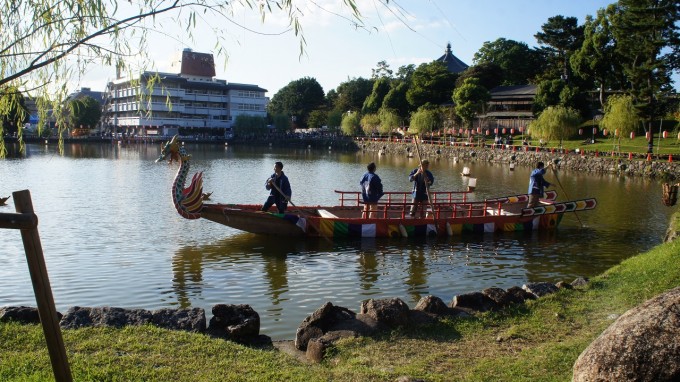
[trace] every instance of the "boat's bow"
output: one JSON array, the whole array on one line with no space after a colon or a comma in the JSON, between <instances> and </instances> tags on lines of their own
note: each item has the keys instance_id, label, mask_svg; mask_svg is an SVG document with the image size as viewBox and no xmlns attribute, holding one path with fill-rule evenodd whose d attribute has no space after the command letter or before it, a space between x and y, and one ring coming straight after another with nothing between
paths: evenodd
<instances>
[{"instance_id":1,"label":"boat's bow","mask_svg":"<svg viewBox=\"0 0 680 382\"><path fill-rule=\"evenodd\" d=\"M193 176L189 187L184 188L187 176L189 172L191 156L187 153L183 145L179 144L177 134L170 141L161 146L161 153L156 162L160 162L170 155L170 164L174 161L179 161L180 166L174 180L172 188L172 197L173 203L178 213L185 218L190 219L197 219L201 217L201 211L203 207L202 186L202 172L197 173Z\"/></svg>"},{"instance_id":2,"label":"boat's bow","mask_svg":"<svg viewBox=\"0 0 680 382\"><path fill-rule=\"evenodd\" d=\"M262 212L259 205L206 204L204 204L201 213L201 217L226 226L251 233L260 234L284 236L303 236L307 234L308 226L307 220L303 215L285 214Z\"/></svg>"}]
</instances>

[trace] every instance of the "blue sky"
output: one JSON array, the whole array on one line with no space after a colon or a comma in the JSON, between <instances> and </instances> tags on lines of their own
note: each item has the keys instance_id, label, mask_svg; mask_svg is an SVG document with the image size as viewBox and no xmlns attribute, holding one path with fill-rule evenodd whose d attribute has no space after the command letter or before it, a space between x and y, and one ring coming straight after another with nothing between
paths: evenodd
<instances>
[{"instance_id":1,"label":"blue sky","mask_svg":"<svg viewBox=\"0 0 680 382\"><path fill-rule=\"evenodd\" d=\"M340 0L299 1L303 31L307 43L305 56L299 57L299 42L292 32L274 35L262 33L279 33L286 30L287 17L276 15L261 23L252 11L235 13L234 21L247 26L250 30L228 23L208 20L196 31L194 40L183 37L172 39L158 35L153 36L150 52L159 71L180 72L176 61L181 50L188 47L200 52L215 52L215 39L208 25L223 31L225 38L219 43L229 54L228 59L217 58L217 77L232 82L256 84L268 90L269 97L292 81L305 77L314 77L326 92L337 87L341 82L358 77L370 78L372 70L379 61L385 60L395 72L402 65L430 62L443 54L447 43L451 43L454 55L471 66L473 56L486 41L493 41L501 37L527 43L531 47L538 46L534 36L549 17L559 15L576 17L581 25L587 15L594 15L598 9L605 7L614 1L599 0L391 0L389 4L400 6L401 11L390 13L375 0L356 0L368 29L355 29L346 18L350 13ZM105 68L91 72L79 85L100 89L115 73Z\"/></svg>"}]
</instances>

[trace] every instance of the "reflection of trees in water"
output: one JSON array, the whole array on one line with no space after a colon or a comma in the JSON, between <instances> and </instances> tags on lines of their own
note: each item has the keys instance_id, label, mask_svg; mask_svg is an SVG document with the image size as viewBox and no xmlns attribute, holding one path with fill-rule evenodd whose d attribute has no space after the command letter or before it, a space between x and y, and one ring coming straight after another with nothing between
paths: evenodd
<instances>
[{"instance_id":1,"label":"reflection of trees in water","mask_svg":"<svg viewBox=\"0 0 680 382\"><path fill-rule=\"evenodd\" d=\"M360 287L362 290L369 291L374 288L375 284L378 280L379 273L378 272L378 261L377 256L381 256L373 252L366 252L362 251L360 255L359 261L360 267L358 271L358 275L360 280Z\"/></svg>"},{"instance_id":2,"label":"reflection of trees in water","mask_svg":"<svg viewBox=\"0 0 680 382\"><path fill-rule=\"evenodd\" d=\"M280 304L285 294L289 291L288 282L288 266L286 261L290 255L296 255L308 252L314 253L326 250L332 249L332 244L318 240L292 240L288 238L260 236L245 234L233 236L213 244L195 247L184 247L178 250L172 260L173 278L173 288L177 296L179 307L190 307L192 299L200 298L203 290L203 274L207 268L219 268L220 264L229 263L247 263L254 266L260 262L263 267L263 277L268 283L269 295L273 305ZM258 260L252 261L253 256Z\"/></svg>"},{"instance_id":3,"label":"reflection of trees in water","mask_svg":"<svg viewBox=\"0 0 680 382\"><path fill-rule=\"evenodd\" d=\"M281 301L281 296L289 291L288 284L288 268L286 263L287 255L285 254L268 254L263 254L264 264L264 268L269 285L271 300L273 305L279 305Z\"/></svg>"},{"instance_id":4,"label":"reflection of trees in water","mask_svg":"<svg viewBox=\"0 0 680 382\"><path fill-rule=\"evenodd\" d=\"M425 249L409 251L408 260L408 277L405 282L408 286L407 290L413 301L419 301L423 293L428 294L427 273L427 268L425 254L426 247Z\"/></svg>"},{"instance_id":5,"label":"reflection of trees in water","mask_svg":"<svg viewBox=\"0 0 680 382\"><path fill-rule=\"evenodd\" d=\"M527 281L545 281L555 283L559 281L571 282L577 277L592 277L601 273L620 262L624 258L635 255L641 251L645 243L636 243L635 239L642 236L637 231L621 230L617 231L601 230L596 227L574 228L561 227L558 231L536 232L524 236L521 244L524 248L523 258Z\"/></svg>"},{"instance_id":6,"label":"reflection of trees in water","mask_svg":"<svg viewBox=\"0 0 680 382\"><path fill-rule=\"evenodd\" d=\"M422 293L427 293L428 287L427 276L428 268L425 253L433 249L430 244L419 240L415 242L411 239L402 240L386 238L364 238L349 244L349 248L360 248L358 273L361 289L367 291L375 290L375 285L379 280L381 273L390 277L395 277L385 270L390 262L401 263L401 257L406 253L408 266L404 283L408 286L407 291L415 301L419 300Z\"/></svg>"},{"instance_id":7,"label":"reflection of trees in water","mask_svg":"<svg viewBox=\"0 0 680 382\"><path fill-rule=\"evenodd\" d=\"M362 238L360 241L359 263L358 274L360 282L360 287L362 290L369 291L374 289L375 284L378 280L379 276L378 265L378 258L383 256L379 252L375 238Z\"/></svg>"},{"instance_id":8,"label":"reflection of trees in water","mask_svg":"<svg viewBox=\"0 0 680 382\"><path fill-rule=\"evenodd\" d=\"M191 306L191 297L200 296L203 284L202 270L203 262L203 252L200 247L186 247L179 250L177 254L173 257L172 265L173 273L173 288L177 297L178 303L180 308L187 308Z\"/></svg>"}]
</instances>

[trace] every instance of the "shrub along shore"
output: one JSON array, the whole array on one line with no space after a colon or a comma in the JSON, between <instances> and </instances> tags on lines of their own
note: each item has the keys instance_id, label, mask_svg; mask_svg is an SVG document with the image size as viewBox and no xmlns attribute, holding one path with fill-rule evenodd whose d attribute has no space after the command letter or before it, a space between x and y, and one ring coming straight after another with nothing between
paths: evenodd
<instances>
[{"instance_id":1,"label":"shrub along shore","mask_svg":"<svg viewBox=\"0 0 680 382\"><path fill-rule=\"evenodd\" d=\"M680 285L680 240L662 244L646 253L638 254L594 278L583 288L565 289L537 300L469 317L450 318L429 326L404 328L372 338L342 339L319 364L309 364L274 348L257 349L200 334L165 330L150 326L114 328L87 328L62 330L74 380L223 381L468 381L497 380L567 381L571 379L573 364L580 353L621 314L655 296ZM41 326L4 322L0 326L0 381L49 381L53 376ZM671 225L671 231L679 219L676 214Z\"/></svg>"}]
</instances>

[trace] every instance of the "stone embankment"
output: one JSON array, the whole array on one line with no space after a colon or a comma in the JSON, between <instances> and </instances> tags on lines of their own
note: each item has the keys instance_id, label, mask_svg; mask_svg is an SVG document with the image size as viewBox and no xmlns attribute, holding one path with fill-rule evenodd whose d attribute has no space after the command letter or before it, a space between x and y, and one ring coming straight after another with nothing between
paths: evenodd
<instances>
[{"instance_id":1,"label":"stone embankment","mask_svg":"<svg viewBox=\"0 0 680 382\"><path fill-rule=\"evenodd\" d=\"M467 317L483 312L499 310L513 304L519 304L554 293L563 288L582 287L588 283L587 279L579 278L570 284L563 282L555 284L545 282L525 284L522 288L514 287L507 289L491 288L455 296L448 305L437 296L424 296L412 310L399 298L365 300L361 304L359 313L327 302L305 319L297 329L295 341L284 341L275 347L312 362L319 362L324 358L327 349L337 340L348 337L370 336L380 332L436 323L440 319L451 317ZM115 307L72 307L64 314L57 312L62 329L73 329L87 327L110 327L121 328L125 326L151 325L172 330L181 330L206 334L211 336L261 348L271 347L275 345L269 337L260 333L260 315L248 305L234 305L218 304L212 307L213 317L207 322L204 309L199 308L147 310L143 309L127 309ZM24 323L40 323L37 307L0 307L0 322L14 321Z\"/></svg>"},{"instance_id":2,"label":"stone embankment","mask_svg":"<svg viewBox=\"0 0 680 382\"><path fill-rule=\"evenodd\" d=\"M612 174L651 178L669 181L680 179L680 162L673 161L673 157L652 155L649 159L646 154L615 153L613 157L611 152L598 152L591 150L586 150L577 152L561 150L552 148L543 148L516 146L499 148L457 145L451 146L424 143L419 146L423 157L456 160L464 163L477 162L486 162L498 164L507 164L514 163L519 166L534 167L538 161L548 162L557 161L560 169L599 174ZM375 152L386 155L417 156L415 144L410 141L396 142L376 141L368 139L355 141L360 151Z\"/></svg>"}]
</instances>

